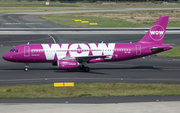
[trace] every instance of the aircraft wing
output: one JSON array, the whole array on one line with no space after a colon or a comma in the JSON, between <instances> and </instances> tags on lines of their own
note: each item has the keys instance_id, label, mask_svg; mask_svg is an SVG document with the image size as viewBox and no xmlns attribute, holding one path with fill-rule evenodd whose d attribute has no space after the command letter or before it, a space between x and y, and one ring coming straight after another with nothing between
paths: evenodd
<instances>
[{"instance_id":1,"label":"aircraft wing","mask_svg":"<svg viewBox=\"0 0 180 113\"><path fill-rule=\"evenodd\" d=\"M65 59L73 60L73 59L81 63L82 62L86 62L92 59L97 58L105 58L109 56L113 56L111 55L95 55L91 56L80 56L68 57L62 58Z\"/></svg>"},{"instance_id":2,"label":"aircraft wing","mask_svg":"<svg viewBox=\"0 0 180 113\"><path fill-rule=\"evenodd\" d=\"M74 57L78 59L81 58L104 58L111 55L96 55L94 56L80 56Z\"/></svg>"}]
</instances>

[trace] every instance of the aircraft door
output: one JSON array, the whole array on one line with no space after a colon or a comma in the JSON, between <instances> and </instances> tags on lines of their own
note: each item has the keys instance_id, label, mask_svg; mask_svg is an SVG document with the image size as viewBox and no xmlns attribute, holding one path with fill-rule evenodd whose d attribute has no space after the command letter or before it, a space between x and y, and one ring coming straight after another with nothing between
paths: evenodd
<instances>
[{"instance_id":1,"label":"aircraft door","mask_svg":"<svg viewBox=\"0 0 180 113\"><path fill-rule=\"evenodd\" d=\"M30 47L28 46L24 46L24 57L29 57L30 55Z\"/></svg>"},{"instance_id":2,"label":"aircraft door","mask_svg":"<svg viewBox=\"0 0 180 113\"><path fill-rule=\"evenodd\" d=\"M136 45L136 55L141 55L141 45Z\"/></svg>"}]
</instances>

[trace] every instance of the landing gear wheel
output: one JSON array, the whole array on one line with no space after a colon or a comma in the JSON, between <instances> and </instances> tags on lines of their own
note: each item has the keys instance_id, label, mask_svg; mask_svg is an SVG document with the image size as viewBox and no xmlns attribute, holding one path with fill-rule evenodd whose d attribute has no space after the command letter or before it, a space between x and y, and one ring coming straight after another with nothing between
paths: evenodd
<instances>
[{"instance_id":1,"label":"landing gear wheel","mask_svg":"<svg viewBox=\"0 0 180 113\"><path fill-rule=\"evenodd\" d=\"M90 68L88 67L84 67L84 71L87 72L91 71L90 70Z\"/></svg>"},{"instance_id":2,"label":"landing gear wheel","mask_svg":"<svg viewBox=\"0 0 180 113\"><path fill-rule=\"evenodd\" d=\"M25 67L24 70L25 71L27 72L28 71L28 67Z\"/></svg>"},{"instance_id":3,"label":"landing gear wheel","mask_svg":"<svg viewBox=\"0 0 180 113\"><path fill-rule=\"evenodd\" d=\"M26 63L26 65L24 69L24 71L26 71L27 72L29 67L29 63Z\"/></svg>"}]
</instances>

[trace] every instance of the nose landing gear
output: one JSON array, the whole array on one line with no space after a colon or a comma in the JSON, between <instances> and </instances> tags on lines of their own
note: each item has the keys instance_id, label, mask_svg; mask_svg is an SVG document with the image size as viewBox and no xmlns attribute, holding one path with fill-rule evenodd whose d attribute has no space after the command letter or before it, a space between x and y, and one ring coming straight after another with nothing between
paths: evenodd
<instances>
[{"instance_id":1,"label":"nose landing gear","mask_svg":"<svg viewBox=\"0 0 180 113\"><path fill-rule=\"evenodd\" d=\"M26 65L24 69L24 71L26 71L27 72L29 67L29 63L26 63Z\"/></svg>"}]
</instances>

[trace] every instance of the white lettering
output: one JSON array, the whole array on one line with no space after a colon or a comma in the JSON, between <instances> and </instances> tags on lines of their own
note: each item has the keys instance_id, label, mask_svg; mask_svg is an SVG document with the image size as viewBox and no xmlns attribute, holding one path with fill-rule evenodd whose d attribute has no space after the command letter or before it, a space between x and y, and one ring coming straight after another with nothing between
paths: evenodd
<instances>
[{"instance_id":1,"label":"white lettering","mask_svg":"<svg viewBox=\"0 0 180 113\"><path fill-rule=\"evenodd\" d=\"M106 55L113 55L113 52L115 52L110 50L113 50L115 47L115 43L110 43L107 45L104 43L100 43L97 45L93 43L90 43L89 45L92 50L95 50L93 49L98 50L100 51L92 51L92 54L95 55L103 55L101 54ZM110 59L113 57L111 56L107 56L110 57L105 59ZM104 50L106 51L101 51Z\"/></svg>"},{"instance_id":2,"label":"white lettering","mask_svg":"<svg viewBox=\"0 0 180 113\"><path fill-rule=\"evenodd\" d=\"M60 45L58 44L51 44L51 48L49 45L50 44L41 44L44 50L47 50L43 52L45 52L46 59L49 60L54 60L55 54L57 55L58 60L62 59L62 58L66 57L66 55L67 51L61 51L62 50L67 50L68 48L68 44L62 44L60 49ZM56 51L59 50L60 50L60 51Z\"/></svg>"},{"instance_id":3,"label":"white lettering","mask_svg":"<svg viewBox=\"0 0 180 113\"><path fill-rule=\"evenodd\" d=\"M90 52L91 49L92 55L98 56L99 54L100 56L103 55L108 55L108 58L105 59L110 59L112 58L115 46L115 43L111 43L107 44L103 43L95 44L96 43L91 43L91 45L90 43L88 47L88 44L41 44L43 48L42 53L44 50L45 55L47 60L54 60L56 54L58 60L60 60L64 58L65 57L66 57L68 50L68 45L69 47L69 54L71 57L82 56L88 56ZM35 49L34 51L36 51Z\"/></svg>"},{"instance_id":4,"label":"white lettering","mask_svg":"<svg viewBox=\"0 0 180 113\"><path fill-rule=\"evenodd\" d=\"M72 44L72 46L71 44L69 48L69 52L71 56L71 57L82 56L88 56L89 55L89 51L84 51L90 48L85 44Z\"/></svg>"},{"instance_id":5,"label":"white lettering","mask_svg":"<svg viewBox=\"0 0 180 113\"><path fill-rule=\"evenodd\" d=\"M159 35L160 34L161 35L165 32L163 31L150 31L151 35Z\"/></svg>"}]
</instances>

